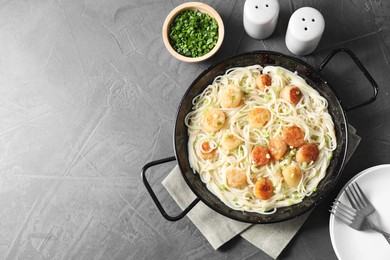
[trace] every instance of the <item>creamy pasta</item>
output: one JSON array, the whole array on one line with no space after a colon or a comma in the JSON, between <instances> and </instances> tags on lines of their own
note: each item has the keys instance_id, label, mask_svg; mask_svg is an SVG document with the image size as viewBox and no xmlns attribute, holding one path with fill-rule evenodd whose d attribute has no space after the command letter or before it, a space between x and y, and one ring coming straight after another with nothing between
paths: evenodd
<instances>
[{"instance_id":1,"label":"creamy pasta","mask_svg":"<svg viewBox=\"0 0 390 260\"><path fill-rule=\"evenodd\" d=\"M281 67L253 65L246 67L238 67L230 69L223 75L219 76L200 94L193 99L193 109L185 118L189 136L188 146L190 166L198 174L209 190L228 206L236 210L255 212L263 214L272 214L280 207L288 206L301 202L303 198L315 192L319 183L324 176L337 143L332 119L327 109L327 100L295 73Z\"/></svg>"}]
</instances>

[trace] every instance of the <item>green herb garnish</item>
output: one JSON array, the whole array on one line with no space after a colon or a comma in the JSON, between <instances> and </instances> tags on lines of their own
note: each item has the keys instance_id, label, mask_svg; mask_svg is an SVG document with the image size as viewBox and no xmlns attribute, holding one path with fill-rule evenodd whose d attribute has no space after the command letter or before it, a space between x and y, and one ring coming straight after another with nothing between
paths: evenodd
<instances>
[{"instance_id":1,"label":"green herb garnish","mask_svg":"<svg viewBox=\"0 0 390 260\"><path fill-rule=\"evenodd\" d=\"M180 54L187 57L199 57L204 55L211 51L217 43L218 37L218 25L216 20L209 15L196 10L185 10L176 16L172 23L169 34L170 42L174 50Z\"/></svg>"},{"instance_id":2,"label":"green herb garnish","mask_svg":"<svg viewBox=\"0 0 390 260\"><path fill-rule=\"evenodd\" d=\"M221 191L226 190L227 190L226 186L223 184L219 185L218 187Z\"/></svg>"}]
</instances>

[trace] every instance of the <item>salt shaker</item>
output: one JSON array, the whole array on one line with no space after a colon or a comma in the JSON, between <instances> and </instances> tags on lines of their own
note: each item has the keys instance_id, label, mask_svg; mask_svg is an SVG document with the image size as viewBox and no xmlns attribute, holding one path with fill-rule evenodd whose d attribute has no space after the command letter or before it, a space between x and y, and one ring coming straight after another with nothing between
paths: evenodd
<instances>
[{"instance_id":1,"label":"salt shaker","mask_svg":"<svg viewBox=\"0 0 390 260\"><path fill-rule=\"evenodd\" d=\"M280 8L278 0L246 0L244 7L243 22L245 30L249 36L255 39L263 39L267 38L274 32L277 22Z\"/></svg>"},{"instance_id":2,"label":"salt shaker","mask_svg":"<svg viewBox=\"0 0 390 260\"><path fill-rule=\"evenodd\" d=\"M294 12L290 18L285 39L286 45L289 50L293 53L297 55L305 55L309 54L314 51L318 44L322 36L325 26L325 21L321 13L317 10L311 7L302 7Z\"/></svg>"}]
</instances>

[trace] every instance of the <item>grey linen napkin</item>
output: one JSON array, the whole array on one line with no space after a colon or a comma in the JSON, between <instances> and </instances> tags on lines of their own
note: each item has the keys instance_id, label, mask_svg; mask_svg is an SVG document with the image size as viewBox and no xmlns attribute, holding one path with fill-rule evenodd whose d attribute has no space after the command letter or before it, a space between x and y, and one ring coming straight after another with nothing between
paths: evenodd
<instances>
[{"instance_id":1,"label":"grey linen napkin","mask_svg":"<svg viewBox=\"0 0 390 260\"><path fill-rule=\"evenodd\" d=\"M273 258L276 259L298 231L310 214L311 211L301 216L291 220L273 224L261 225L254 225L233 220L218 213L211 209L202 202L199 202L187 215L209 242L215 250L234 237L239 234L245 239ZM180 207L184 209L197 197L190 189L183 178L178 166L176 166L167 177L163 180L162 184ZM360 142L361 138L356 135L356 130L351 126L349 126L349 146L346 160L348 161ZM267 239L260 239L265 236Z\"/></svg>"}]
</instances>

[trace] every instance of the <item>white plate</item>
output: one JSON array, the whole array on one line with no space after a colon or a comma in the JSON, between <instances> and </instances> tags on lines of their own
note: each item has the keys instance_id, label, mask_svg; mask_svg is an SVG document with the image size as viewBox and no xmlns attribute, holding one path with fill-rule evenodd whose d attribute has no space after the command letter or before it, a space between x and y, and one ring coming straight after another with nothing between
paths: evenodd
<instances>
[{"instance_id":1,"label":"white plate","mask_svg":"<svg viewBox=\"0 0 390 260\"><path fill-rule=\"evenodd\" d=\"M330 219L330 233L331 241L337 257L341 260L357 260L361 259L390 260L390 245L381 234L371 231L357 231L344 224L338 220L331 214ZM385 165L381 165L366 169L357 175L346 184L337 197L341 201L350 205L344 191L349 184L356 181L376 209L376 211L370 218L375 223L379 223L383 230L390 233L390 164Z\"/></svg>"}]
</instances>

